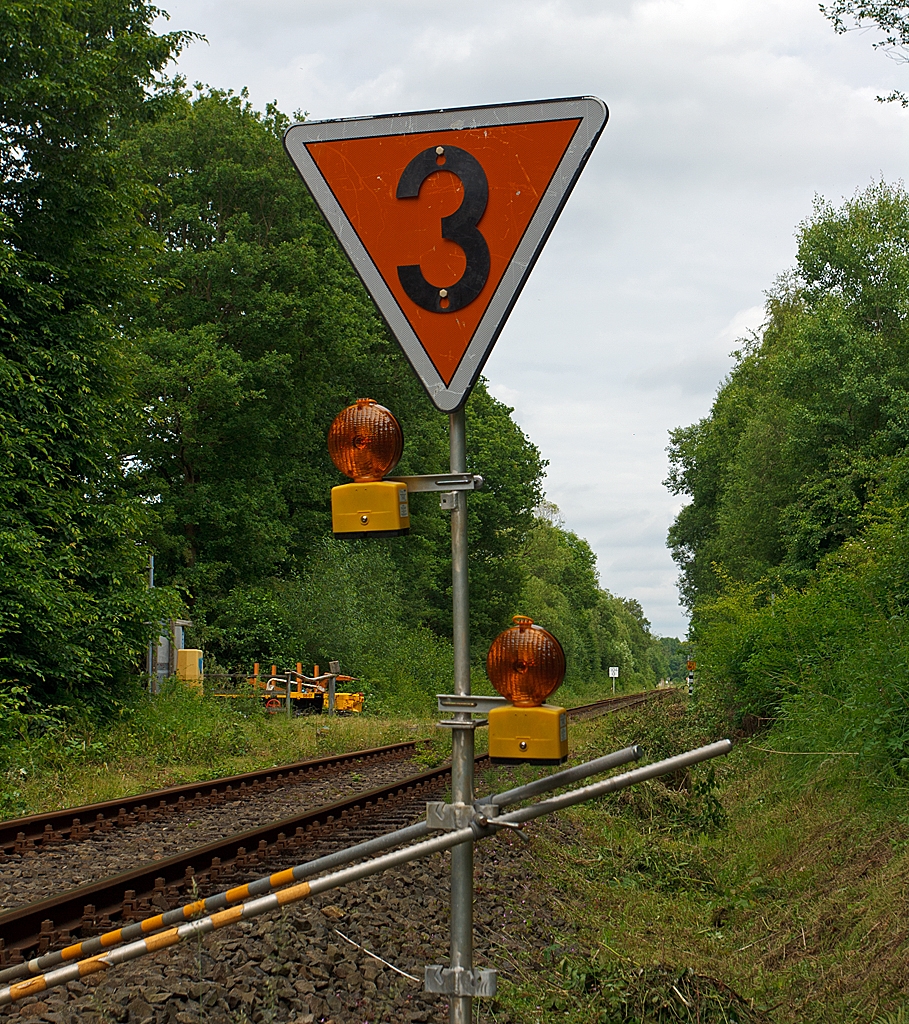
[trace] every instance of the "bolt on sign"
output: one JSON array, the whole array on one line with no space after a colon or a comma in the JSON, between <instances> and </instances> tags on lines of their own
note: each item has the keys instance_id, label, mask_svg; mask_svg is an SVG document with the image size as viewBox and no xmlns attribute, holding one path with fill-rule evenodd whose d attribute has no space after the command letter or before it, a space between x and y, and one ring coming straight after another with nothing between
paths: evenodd
<instances>
[{"instance_id":1,"label":"bolt on sign","mask_svg":"<svg viewBox=\"0 0 909 1024\"><path fill-rule=\"evenodd\" d=\"M290 126L285 135L285 148L438 410L450 413L464 404L608 118L606 104L593 96L306 123Z\"/></svg>"}]
</instances>

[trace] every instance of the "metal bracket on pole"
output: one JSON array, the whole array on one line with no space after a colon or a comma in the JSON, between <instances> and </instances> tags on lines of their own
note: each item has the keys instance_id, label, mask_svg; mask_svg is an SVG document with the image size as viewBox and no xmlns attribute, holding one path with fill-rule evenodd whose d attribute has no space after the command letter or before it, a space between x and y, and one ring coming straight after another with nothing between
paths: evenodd
<instances>
[{"instance_id":1,"label":"metal bracket on pole","mask_svg":"<svg viewBox=\"0 0 909 1024\"><path fill-rule=\"evenodd\" d=\"M472 695L437 695L439 712L488 714L490 710L508 703L505 698L497 696L493 697L478 696ZM457 718L440 720L436 727L456 730L461 729L473 730L488 725L488 721L484 719L468 719Z\"/></svg>"},{"instance_id":2,"label":"metal bracket on pole","mask_svg":"<svg viewBox=\"0 0 909 1024\"><path fill-rule=\"evenodd\" d=\"M460 474L453 473L410 476L390 477L384 478L391 482L404 484L410 492L436 492L469 491L478 490L483 487L484 481L482 476L468 473Z\"/></svg>"},{"instance_id":3,"label":"metal bracket on pole","mask_svg":"<svg viewBox=\"0 0 909 1024\"><path fill-rule=\"evenodd\" d=\"M503 696L485 696L471 694L467 695L437 695L439 712L467 712L485 715L495 708L503 706L509 703Z\"/></svg>"},{"instance_id":4,"label":"metal bracket on pole","mask_svg":"<svg viewBox=\"0 0 909 1024\"><path fill-rule=\"evenodd\" d=\"M475 997L495 997L497 989L497 971L489 969L446 968L440 965L429 965L425 967L424 982L425 991L429 993Z\"/></svg>"},{"instance_id":5,"label":"metal bracket on pole","mask_svg":"<svg viewBox=\"0 0 909 1024\"><path fill-rule=\"evenodd\" d=\"M473 807L468 805L447 804L443 801L429 801L427 805L427 827L431 830L439 830L452 831L470 826L476 815Z\"/></svg>"}]
</instances>

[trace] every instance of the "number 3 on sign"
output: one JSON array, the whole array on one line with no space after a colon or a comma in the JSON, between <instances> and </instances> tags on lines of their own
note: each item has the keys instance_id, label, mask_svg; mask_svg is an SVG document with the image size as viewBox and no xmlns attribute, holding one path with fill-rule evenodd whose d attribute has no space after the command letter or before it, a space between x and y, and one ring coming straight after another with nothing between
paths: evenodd
<instances>
[{"instance_id":1,"label":"number 3 on sign","mask_svg":"<svg viewBox=\"0 0 909 1024\"><path fill-rule=\"evenodd\" d=\"M490 257L487 243L477 225L486 208L488 200L488 180L480 163L468 151L452 146L427 148L411 160L401 175L396 192L397 199L416 198L424 181L433 173L444 170L456 175L463 185L463 198L458 210L441 220L442 237L457 244L465 254L466 266L461 278L448 288L437 288L427 282L418 264L397 267L399 280L408 297L421 308L434 313L451 313L461 309L476 299L485 285L490 272Z\"/></svg>"}]
</instances>

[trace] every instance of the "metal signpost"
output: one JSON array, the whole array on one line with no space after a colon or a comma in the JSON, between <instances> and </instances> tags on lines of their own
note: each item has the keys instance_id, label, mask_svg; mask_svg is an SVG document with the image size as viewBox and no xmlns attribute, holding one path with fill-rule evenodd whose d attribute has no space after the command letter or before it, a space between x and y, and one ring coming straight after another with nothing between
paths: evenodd
<instances>
[{"instance_id":1,"label":"metal signpost","mask_svg":"<svg viewBox=\"0 0 909 1024\"><path fill-rule=\"evenodd\" d=\"M450 473L467 475L464 405L544 244L605 125L609 112L597 97L580 97L527 103L306 123L292 126L285 135L285 147L436 407L450 416ZM491 994L489 978L473 971L473 843L452 847L451 926L451 963L431 976L430 988L450 995L452 1024L469 1024L473 995ZM442 507L451 511L454 668L454 697L471 695L466 494L460 489L442 492ZM456 712L443 724L452 730L452 806L443 827L454 829L468 824L474 799L474 723L470 710Z\"/></svg>"},{"instance_id":2,"label":"metal signpost","mask_svg":"<svg viewBox=\"0 0 909 1024\"><path fill-rule=\"evenodd\" d=\"M609 666L609 676L612 681L612 692L615 696L616 688L616 680L619 676L619 668L616 666Z\"/></svg>"},{"instance_id":3,"label":"metal signpost","mask_svg":"<svg viewBox=\"0 0 909 1024\"><path fill-rule=\"evenodd\" d=\"M467 477L464 405L545 242L606 123L608 112L602 101L593 96L306 123L291 126L284 137L286 149L436 407L450 416L450 474ZM489 973L473 971L473 844L466 842L452 847L451 966L427 972L428 988L451 995L451 1022L469 1024L472 996L493 993ZM473 485L442 492L442 508L451 511L454 665L454 698L470 697L470 670L466 491ZM474 721L470 710L457 710L441 724L452 730L452 804L439 818L441 828L454 830L468 826L473 812Z\"/></svg>"}]
</instances>

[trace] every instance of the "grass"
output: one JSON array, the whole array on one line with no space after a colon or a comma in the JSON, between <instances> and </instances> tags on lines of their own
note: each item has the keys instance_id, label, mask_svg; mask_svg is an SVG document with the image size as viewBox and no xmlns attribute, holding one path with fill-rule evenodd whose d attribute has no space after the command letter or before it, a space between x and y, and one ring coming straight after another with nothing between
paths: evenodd
<instances>
[{"instance_id":1,"label":"grass","mask_svg":"<svg viewBox=\"0 0 909 1024\"><path fill-rule=\"evenodd\" d=\"M555 1017L570 1024L660 1024L673 1021L823 1024L895 1024L909 1012L909 823L905 790L881 787L859 771L844 772L837 758L818 759L811 769L743 742L730 756L665 784L658 779L537 824L527 866L543 891L538 944L519 951L517 979L501 980L498 1000L481 1019L539 1022ZM648 761L713 738L699 734L679 702L572 726L573 747L580 758L640 740ZM568 933L549 935L546 929L547 906L573 923ZM772 734L755 741L758 746L774 747Z\"/></svg>"},{"instance_id":2,"label":"grass","mask_svg":"<svg viewBox=\"0 0 909 1024\"><path fill-rule=\"evenodd\" d=\"M82 715L44 723L41 729L16 736L0 750L0 819L111 799L180 783L220 777L321 756L427 737L431 742L419 752L420 762L430 767L443 760L451 744L429 717L362 714L348 717L310 716L289 719L282 714L266 715L257 701L200 698L183 687L171 686L155 698L144 697L104 723Z\"/></svg>"}]
</instances>

